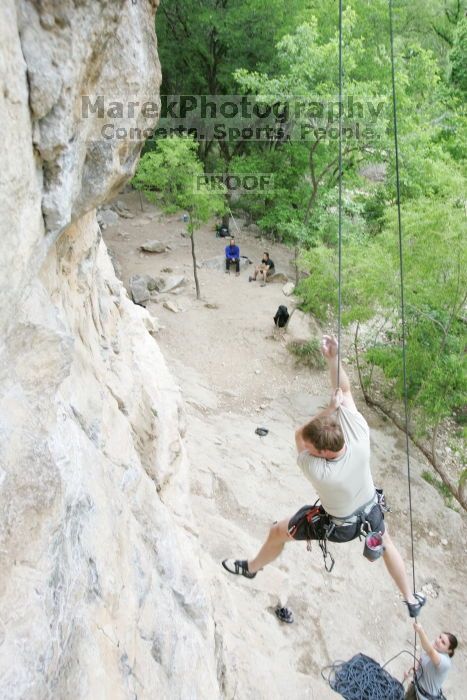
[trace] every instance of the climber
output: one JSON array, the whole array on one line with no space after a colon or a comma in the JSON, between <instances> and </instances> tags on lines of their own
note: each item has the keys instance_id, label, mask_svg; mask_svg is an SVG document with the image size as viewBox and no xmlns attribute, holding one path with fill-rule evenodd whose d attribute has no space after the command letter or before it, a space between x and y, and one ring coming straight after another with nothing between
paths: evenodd
<instances>
[{"instance_id":1,"label":"climber","mask_svg":"<svg viewBox=\"0 0 467 700\"><path fill-rule=\"evenodd\" d=\"M384 549L383 558L389 572L403 596L411 617L417 617L426 600L423 595L411 592L402 558L385 529L384 516L384 501L375 489L370 469L370 441L369 428L364 418L358 411L351 393L349 380L341 365L338 371L338 348L336 338L323 336L322 352L328 364L333 392L329 405L296 431L297 461L306 478L310 480L321 500L321 507L304 506L296 514L273 525L265 542L255 557L249 560L226 559L221 563L228 572L253 579L258 571L278 557L286 543L292 540L318 540L326 559L327 554L326 541L341 543L350 541L361 535L362 531L382 534ZM336 382L339 375L339 388Z\"/></svg>"},{"instance_id":2,"label":"climber","mask_svg":"<svg viewBox=\"0 0 467 700\"><path fill-rule=\"evenodd\" d=\"M453 634L446 632L440 633L433 643L430 642L421 624L414 621L414 629L418 633L423 651L414 678L405 695L405 700L422 700L427 698L431 700L442 700L443 696L441 689L451 666L451 660L458 645L457 639ZM405 675L405 680L414 673L412 668Z\"/></svg>"}]
</instances>

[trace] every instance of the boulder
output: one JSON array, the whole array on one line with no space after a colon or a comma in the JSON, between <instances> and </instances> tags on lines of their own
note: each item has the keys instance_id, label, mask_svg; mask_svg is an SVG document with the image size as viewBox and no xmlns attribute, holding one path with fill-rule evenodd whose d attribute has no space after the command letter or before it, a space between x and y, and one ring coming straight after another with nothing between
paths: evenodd
<instances>
[{"instance_id":1,"label":"boulder","mask_svg":"<svg viewBox=\"0 0 467 700\"><path fill-rule=\"evenodd\" d=\"M287 282L282 289L283 292L285 296L291 296L293 293L295 289L295 284L292 282Z\"/></svg>"},{"instance_id":2,"label":"boulder","mask_svg":"<svg viewBox=\"0 0 467 700\"><path fill-rule=\"evenodd\" d=\"M321 330L315 320L309 315L297 309L295 309L291 314L286 330L289 340L296 341L307 342L313 339L320 339L322 334Z\"/></svg>"},{"instance_id":3,"label":"boulder","mask_svg":"<svg viewBox=\"0 0 467 700\"><path fill-rule=\"evenodd\" d=\"M203 261L201 265L203 268L208 269L221 271L225 270L225 255L220 255ZM249 265L249 258L240 256L240 269L246 269ZM232 270L236 269L232 265Z\"/></svg>"},{"instance_id":4,"label":"boulder","mask_svg":"<svg viewBox=\"0 0 467 700\"><path fill-rule=\"evenodd\" d=\"M148 240L143 243L140 247L141 251L152 253L162 253L166 251L166 247L164 243L163 243L158 240L154 239L152 240Z\"/></svg>"}]
</instances>

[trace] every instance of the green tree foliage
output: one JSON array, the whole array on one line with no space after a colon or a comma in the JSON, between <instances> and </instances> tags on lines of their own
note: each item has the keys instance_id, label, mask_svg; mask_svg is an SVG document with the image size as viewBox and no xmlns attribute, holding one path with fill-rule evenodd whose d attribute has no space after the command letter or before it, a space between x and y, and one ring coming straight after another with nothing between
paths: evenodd
<instances>
[{"instance_id":1,"label":"green tree foliage","mask_svg":"<svg viewBox=\"0 0 467 700\"><path fill-rule=\"evenodd\" d=\"M287 35L277 44L277 71L273 74L239 70L234 74L243 91L258 95L258 100L269 106L285 100L288 104L287 141L275 144L263 154L264 163L270 166L272 159L271 150L275 151L274 159L281 167L275 170L276 187L274 201L260 220L260 224L293 242L310 243L315 239L314 232L321 226L326 191L335 185L338 171L338 77L336 68L338 61L338 45L336 33L324 43L320 36L317 19L310 16L310 21L299 26L293 34ZM368 80L358 80L354 77L365 53L363 39L353 35L357 15L350 9L345 14L344 21L346 40L346 64L343 133L343 152L346 168L351 168L364 158L373 159L380 157L385 144L387 117L386 102L381 99L378 82ZM256 154L244 158L256 159Z\"/></svg>"},{"instance_id":2,"label":"green tree foliage","mask_svg":"<svg viewBox=\"0 0 467 700\"><path fill-rule=\"evenodd\" d=\"M281 0L165 0L161 3L156 20L156 30L159 42L159 51L163 72L163 93L168 94L234 94L237 90L232 76L235 68L253 69L257 65L268 66L275 60L274 46L281 36L295 26L298 17L303 16L307 3L302 0L290 0L286 3Z\"/></svg>"},{"instance_id":3,"label":"green tree foliage","mask_svg":"<svg viewBox=\"0 0 467 700\"><path fill-rule=\"evenodd\" d=\"M215 191L209 190L203 179L203 167L197 156L197 145L192 138L173 137L169 139L158 141L156 149L145 154L140 161L132 183L135 188L145 193L149 200L161 204L166 213L185 209L189 216L187 227L191 242L194 276L197 298L201 298L196 266L195 231L212 216L223 212L224 205L223 192L221 187Z\"/></svg>"},{"instance_id":4,"label":"green tree foliage","mask_svg":"<svg viewBox=\"0 0 467 700\"><path fill-rule=\"evenodd\" d=\"M465 328L462 314L466 299L467 279L467 252L464 244L465 226L465 210L450 198L446 203L420 197L403 210L404 254L404 278L407 334L408 396L420 429L431 427L461 408L467 389L467 379L464 355ZM358 240L351 236L345 238L343 260L343 322L348 323L379 318L378 330L372 338L373 346L365 353L368 362L381 368L390 382L391 392L401 399L403 395L401 351L399 255L395 212L391 209L387 211L383 232L375 237L367 236ZM311 275L300 284L304 306L324 322L334 315L337 306L336 269L336 251L320 245L305 254L306 265Z\"/></svg>"}]
</instances>

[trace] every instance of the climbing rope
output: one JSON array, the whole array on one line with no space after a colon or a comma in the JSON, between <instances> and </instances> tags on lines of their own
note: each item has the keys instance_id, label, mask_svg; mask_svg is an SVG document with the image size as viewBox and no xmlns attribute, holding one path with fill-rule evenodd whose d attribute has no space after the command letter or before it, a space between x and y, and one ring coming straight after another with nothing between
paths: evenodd
<instances>
[{"instance_id":1,"label":"climbing rope","mask_svg":"<svg viewBox=\"0 0 467 700\"><path fill-rule=\"evenodd\" d=\"M397 104L395 77L393 14L393 1L389 0L390 39L391 53L391 65L393 112L393 121L395 156L396 181L399 257L400 281L401 317L402 339L402 356L405 426L406 448L410 526L412 570L413 591L415 594L415 572L414 539L412 505L410 459L408 419L408 402L406 356L406 334L404 288L404 271L401 202L400 191L399 158L398 137Z\"/></svg>"},{"instance_id":2,"label":"climbing rope","mask_svg":"<svg viewBox=\"0 0 467 700\"><path fill-rule=\"evenodd\" d=\"M358 654L346 662L336 662L322 670L322 677L327 680L331 688L347 700L404 700L404 689L402 684L392 676L373 659L363 654Z\"/></svg>"},{"instance_id":3,"label":"climbing rope","mask_svg":"<svg viewBox=\"0 0 467 700\"><path fill-rule=\"evenodd\" d=\"M346 662L336 662L322 670L322 676L329 684L332 689L347 700L404 700L404 686L374 660L361 653L356 655ZM411 548L413 592L415 593L415 567L413 522L408 421L408 408L405 307L404 296L404 271L399 158L394 46L393 9L392 0L389 0L389 20L393 113L394 148L395 158L400 281L402 341L402 355L406 448ZM342 19L343 15L342 0L339 0L339 154L338 251L339 264L338 281L338 368L340 363L341 299L342 265L342 85L343 77L342 54ZM413 658L415 670L417 635L415 632Z\"/></svg>"},{"instance_id":4,"label":"climbing rope","mask_svg":"<svg viewBox=\"0 0 467 700\"><path fill-rule=\"evenodd\" d=\"M408 490L409 512L411 546L412 578L413 591L415 594L416 586L413 518L411 484L411 474L409 440L408 400L406 358L406 334L404 288L404 269L402 223L400 188L399 159L398 136L397 103L395 76L393 13L393 0L389 0L390 43L391 57L392 96L393 104L393 121L396 177L397 207L398 235L400 282L400 295L402 342L402 359L404 406L407 476ZM414 660L416 655L417 643L417 632L414 630ZM414 675L415 673L415 661L414 663Z\"/></svg>"},{"instance_id":5,"label":"climbing rope","mask_svg":"<svg viewBox=\"0 0 467 700\"><path fill-rule=\"evenodd\" d=\"M343 54L342 50L343 40L343 5L342 0L339 0L339 112L338 135L338 326L337 333L338 347L337 380L337 387L340 386L341 343L341 312L342 300L341 296L342 280L342 133L343 91Z\"/></svg>"}]
</instances>

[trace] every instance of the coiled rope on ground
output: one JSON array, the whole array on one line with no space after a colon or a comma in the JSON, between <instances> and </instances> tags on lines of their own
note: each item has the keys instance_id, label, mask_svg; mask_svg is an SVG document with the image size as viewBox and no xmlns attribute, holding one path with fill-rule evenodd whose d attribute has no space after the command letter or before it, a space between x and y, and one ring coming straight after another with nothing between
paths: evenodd
<instances>
[{"instance_id":1,"label":"coiled rope on ground","mask_svg":"<svg viewBox=\"0 0 467 700\"><path fill-rule=\"evenodd\" d=\"M346 700L404 700L404 687L398 680L393 677L373 659L360 653L345 662L338 661L322 670L323 679L327 680L332 690L338 693Z\"/></svg>"}]
</instances>

